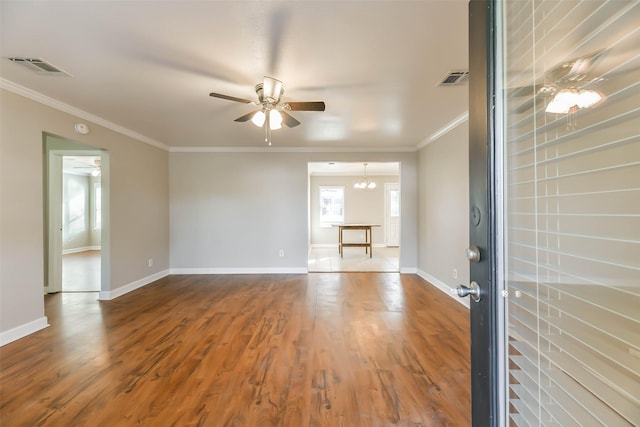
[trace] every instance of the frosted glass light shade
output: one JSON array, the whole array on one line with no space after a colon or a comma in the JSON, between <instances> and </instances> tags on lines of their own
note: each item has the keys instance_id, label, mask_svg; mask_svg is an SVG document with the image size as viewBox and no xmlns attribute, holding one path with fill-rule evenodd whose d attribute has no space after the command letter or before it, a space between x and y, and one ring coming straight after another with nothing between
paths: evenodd
<instances>
[{"instance_id":1,"label":"frosted glass light shade","mask_svg":"<svg viewBox=\"0 0 640 427\"><path fill-rule=\"evenodd\" d=\"M251 120L253 124L254 124L259 127L263 127L265 120L266 117L264 112L262 111L258 111L253 117Z\"/></svg>"}]
</instances>

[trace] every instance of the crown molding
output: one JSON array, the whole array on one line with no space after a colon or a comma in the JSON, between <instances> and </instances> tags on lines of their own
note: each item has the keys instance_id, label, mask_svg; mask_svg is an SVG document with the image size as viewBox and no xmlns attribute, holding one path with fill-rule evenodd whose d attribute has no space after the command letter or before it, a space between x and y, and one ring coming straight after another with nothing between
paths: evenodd
<instances>
[{"instance_id":1,"label":"crown molding","mask_svg":"<svg viewBox=\"0 0 640 427\"><path fill-rule=\"evenodd\" d=\"M358 153L387 152L393 153L402 152L417 152L417 147L402 147L398 148L384 147L365 147L361 148L351 147L176 147L174 146L169 148L169 152L182 153L262 153L266 152L279 153Z\"/></svg>"},{"instance_id":2,"label":"crown molding","mask_svg":"<svg viewBox=\"0 0 640 427\"><path fill-rule=\"evenodd\" d=\"M0 88L4 89L39 103L69 114L88 121L144 143L169 152L169 146L163 143L97 116L32 90L0 77Z\"/></svg>"},{"instance_id":3,"label":"crown molding","mask_svg":"<svg viewBox=\"0 0 640 427\"><path fill-rule=\"evenodd\" d=\"M461 124L467 121L469 117L469 112L467 111L453 120L434 133L428 138L424 140L424 141L417 145L416 149L419 150L423 148L433 142L434 142L454 129Z\"/></svg>"}]
</instances>

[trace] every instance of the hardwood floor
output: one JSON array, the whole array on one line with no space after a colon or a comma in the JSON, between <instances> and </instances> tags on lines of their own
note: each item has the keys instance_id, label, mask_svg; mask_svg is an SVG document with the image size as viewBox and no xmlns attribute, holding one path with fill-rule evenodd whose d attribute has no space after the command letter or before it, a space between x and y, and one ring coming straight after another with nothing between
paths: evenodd
<instances>
[{"instance_id":1,"label":"hardwood floor","mask_svg":"<svg viewBox=\"0 0 640 427\"><path fill-rule=\"evenodd\" d=\"M305 275L197 275L168 277L112 301L95 302L95 294L68 293L46 296L46 311L51 327L0 348L0 426L129 426L138 425L169 426L470 426L469 314L465 308L417 276L394 273L317 273Z\"/></svg>"},{"instance_id":2,"label":"hardwood floor","mask_svg":"<svg viewBox=\"0 0 640 427\"><path fill-rule=\"evenodd\" d=\"M63 255L62 260L62 292L96 292L100 291L101 283L101 251L93 250Z\"/></svg>"}]
</instances>

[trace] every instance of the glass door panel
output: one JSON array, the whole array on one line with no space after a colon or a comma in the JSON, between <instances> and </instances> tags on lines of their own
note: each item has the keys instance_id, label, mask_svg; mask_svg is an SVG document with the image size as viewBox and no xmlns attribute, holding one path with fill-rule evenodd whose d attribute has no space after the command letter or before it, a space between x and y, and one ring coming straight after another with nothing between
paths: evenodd
<instances>
[{"instance_id":1,"label":"glass door panel","mask_svg":"<svg viewBox=\"0 0 640 427\"><path fill-rule=\"evenodd\" d=\"M520 1L500 2L499 35L502 125L504 178L503 191L503 272L506 291L509 407L509 423L520 426L640 425L640 1Z\"/></svg>"}]
</instances>

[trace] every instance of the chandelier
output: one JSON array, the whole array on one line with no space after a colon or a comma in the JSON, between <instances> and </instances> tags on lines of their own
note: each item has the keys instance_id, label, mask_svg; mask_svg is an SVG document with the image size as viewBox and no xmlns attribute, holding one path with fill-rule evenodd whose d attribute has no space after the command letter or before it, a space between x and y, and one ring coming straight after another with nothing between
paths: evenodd
<instances>
[{"instance_id":1,"label":"chandelier","mask_svg":"<svg viewBox=\"0 0 640 427\"><path fill-rule=\"evenodd\" d=\"M366 171L367 163L363 163L364 167L364 175L362 179L354 184L354 188L359 189L372 189L376 188L376 184L374 181L370 181L366 175Z\"/></svg>"}]
</instances>

